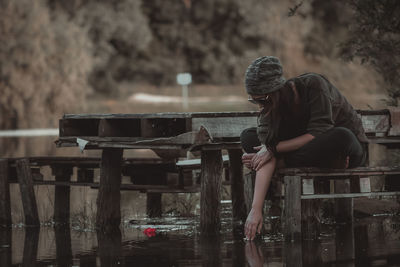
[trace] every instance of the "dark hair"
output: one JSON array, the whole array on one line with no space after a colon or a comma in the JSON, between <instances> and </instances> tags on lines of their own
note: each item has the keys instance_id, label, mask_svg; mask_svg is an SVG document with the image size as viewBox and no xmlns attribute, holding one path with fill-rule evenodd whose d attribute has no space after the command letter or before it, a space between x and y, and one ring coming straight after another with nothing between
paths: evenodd
<instances>
[{"instance_id":1,"label":"dark hair","mask_svg":"<svg viewBox=\"0 0 400 267\"><path fill-rule=\"evenodd\" d=\"M283 86L282 88L270 94L270 100L269 104L264 107L265 112L272 116L272 120L276 121L281 118L294 116L297 110L299 104L296 100L296 96L291 85L294 81L289 79Z\"/></svg>"}]
</instances>

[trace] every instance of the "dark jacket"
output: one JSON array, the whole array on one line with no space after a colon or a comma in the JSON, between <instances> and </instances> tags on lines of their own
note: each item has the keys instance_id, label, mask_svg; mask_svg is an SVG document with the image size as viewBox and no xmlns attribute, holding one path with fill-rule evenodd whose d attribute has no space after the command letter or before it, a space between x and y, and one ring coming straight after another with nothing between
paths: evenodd
<instances>
[{"instance_id":1,"label":"dark jacket","mask_svg":"<svg viewBox=\"0 0 400 267\"><path fill-rule=\"evenodd\" d=\"M360 142L365 143L369 143L363 128L361 120L353 108L335 86L332 85L324 76L313 73L307 73L292 79L300 96L300 110L291 117L282 117L276 122L271 121L271 117L261 110L258 121L257 133L261 143L270 146L275 146L280 141L290 139L308 133L316 137L333 127L343 127L347 128L353 132Z\"/></svg>"}]
</instances>

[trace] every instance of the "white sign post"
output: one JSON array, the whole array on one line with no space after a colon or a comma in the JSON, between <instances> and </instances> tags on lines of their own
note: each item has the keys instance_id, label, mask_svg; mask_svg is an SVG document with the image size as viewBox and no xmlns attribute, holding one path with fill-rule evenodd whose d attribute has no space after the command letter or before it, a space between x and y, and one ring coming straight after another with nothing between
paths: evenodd
<instances>
[{"instance_id":1,"label":"white sign post","mask_svg":"<svg viewBox=\"0 0 400 267\"><path fill-rule=\"evenodd\" d=\"M182 105L184 110L188 109L188 85L191 84L192 80L192 77L190 73L179 73L177 76L177 83L182 86Z\"/></svg>"}]
</instances>

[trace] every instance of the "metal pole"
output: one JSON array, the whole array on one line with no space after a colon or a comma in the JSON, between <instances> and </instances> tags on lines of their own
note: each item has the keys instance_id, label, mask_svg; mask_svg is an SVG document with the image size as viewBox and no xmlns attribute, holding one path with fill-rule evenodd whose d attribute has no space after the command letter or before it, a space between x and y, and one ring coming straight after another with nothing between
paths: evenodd
<instances>
[{"instance_id":1,"label":"metal pole","mask_svg":"<svg viewBox=\"0 0 400 267\"><path fill-rule=\"evenodd\" d=\"M183 109L186 110L188 109L188 86L186 85L182 85L182 101Z\"/></svg>"}]
</instances>

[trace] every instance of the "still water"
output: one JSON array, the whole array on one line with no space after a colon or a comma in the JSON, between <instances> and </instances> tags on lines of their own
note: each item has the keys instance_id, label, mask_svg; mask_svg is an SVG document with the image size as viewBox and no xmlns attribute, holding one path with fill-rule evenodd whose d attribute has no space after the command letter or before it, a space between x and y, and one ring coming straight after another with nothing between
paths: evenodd
<instances>
[{"instance_id":1,"label":"still water","mask_svg":"<svg viewBox=\"0 0 400 267\"><path fill-rule=\"evenodd\" d=\"M82 229L74 227L55 227L50 224L36 229L14 226L11 231L0 230L0 267L18 266L132 266L272 266L400 266L400 239L399 218L392 215L373 216L355 219L354 225L337 225L327 222L323 224L323 231L318 240L311 240L298 243L283 242L279 227L279 217L266 218L266 234L254 242L244 242L240 227L232 222L230 204L223 203L223 212L222 229L219 236L204 238L198 232L199 217L185 217L169 215L156 219L148 219L145 215L123 223L122 227L109 236L90 229Z\"/></svg>"}]
</instances>

